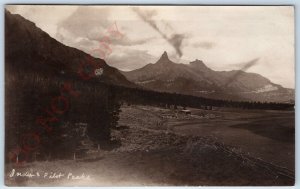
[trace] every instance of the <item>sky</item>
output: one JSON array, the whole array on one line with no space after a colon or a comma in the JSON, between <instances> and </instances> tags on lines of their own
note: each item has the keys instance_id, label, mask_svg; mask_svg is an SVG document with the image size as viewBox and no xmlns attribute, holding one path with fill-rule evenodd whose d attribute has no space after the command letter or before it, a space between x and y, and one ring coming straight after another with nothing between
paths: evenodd
<instances>
[{"instance_id":1,"label":"sky","mask_svg":"<svg viewBox=\"0 0 300 189\"><path fill-rule=\"evenodd\" d=\"M248 72L258 73L275 83L293 89L295 85L295 74L294 7L290 6L107 6L86 6L70 5L66 6L60 5L53 6L45 5L7 5L6 7L12 14L18 14L33 22L52 37L66 45L77 48L96 57L104 58L108 64L121 70L128 71L143 67L149 63L155 63L165 50L173 62L188 64L195 59L201 60L210 68L217 71L227 71L241 69ZM107 56L102 56L105 51Z\"/></svg>"}]
</instances>

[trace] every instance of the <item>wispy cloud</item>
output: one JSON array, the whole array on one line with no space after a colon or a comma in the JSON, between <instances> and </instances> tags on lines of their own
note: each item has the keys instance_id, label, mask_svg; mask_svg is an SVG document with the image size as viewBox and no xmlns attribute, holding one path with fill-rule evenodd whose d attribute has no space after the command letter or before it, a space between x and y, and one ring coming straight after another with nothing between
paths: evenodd
<instances>
[{"instance_id":1,"label":"wispy cloud","mask_svg":"<svg viewBox=\"0 0 300 189\"><path fill-rule=\"evenodd\" d=\"M122 53L114 53L110 55L106 61L112 66L119 68L120 70L127 71L133 70L141 67L144 66L149 63L157 61L157 57L155 57L150 54L145 50L138 50L126 48L122 48Z\"/></svg>"},{"instance_id":2,"label":"wispy cloud","mask_svg":"<svg viewBox=\"0 0 300 189\"><path fill-rule=\"evenodd\" d=\"M176 52L180 58L182 56L182 52L181 48L182 42L184 38L184 35L175 33L170 37L167 36L158 26L158 25L152 18L157 12L153 10L154 11L141 11L139 8L133 7L132 10L137 13L137 14L143 21L147 23L163 37L169 44L173 46L176 51ZM169 27L170 27L170 25L166 25Z\"/></svg>"},{"instance_id":3,"label":"wispy cloud","mask_svg":"<svg viewBox=\"0 0 300 189\"><path fill-rule=\"evenodd\" d=\"M250 68L257 64L260 58L256 58L252 60L243 64L240 64L241 67L238 70L233 76L228 79L225 85L226 86L227 86L239 77L239 75L240 75L244 72L248 70Z\"/></svg>"},{"instance_id":4,"label":"wispy cloud","mask_svg":"<svg viewBox=\"0 0 300 189\"><path fill-rule=\"evenodd\" d=\"M211 49L215 47L216 45L216 43L207 41L199 41L201 42L196 42L192 44L193 47L198 48L207 49Z\"/></svg>"}]
</instances>

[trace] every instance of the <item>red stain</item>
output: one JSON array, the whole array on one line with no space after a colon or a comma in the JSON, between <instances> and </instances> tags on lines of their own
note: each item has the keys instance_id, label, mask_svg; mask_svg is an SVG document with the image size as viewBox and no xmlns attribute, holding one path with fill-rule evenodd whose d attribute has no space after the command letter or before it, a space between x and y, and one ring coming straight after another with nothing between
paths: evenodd
<instances>
[{"instance_id":1,"label":"red stain","mask_svg":"<svg viewBox=\"0 0 300 189\"><path fill-rule=\"evenodd\" d=\"M43 109L48 116L38 116L35 121L36 124L43 127L47 133L51 133L54 127L49 124L58 123L59 119L55 116L64 114L69 108L69 102L65 95L68 94L75 97L81 96L79 92L74 90L70 82L64 82L60 89L61 95L52 98L50 106L52 112L48 109ZM20 139L21 143L21 147L17 147L12 150L8 153L8 159L12 162L16 162L16 165L22 165L27 162L29 157L29 153L35 150L39 147L40 141L41 133L31 132L33 133L26 133L21 135ZM101 68L101 65L98 65L95 61L95 59L87 55L86 58L83 62L79 64L78 71L78 76L84 80L88 80L95 76L95 69ZM110 46L112 40L107 36L103 36L99 42L101 48L95 49L91 52L99 52L98 56L102 59L104 59L113 52ZM118 29L116 22L106 30L111 36L115 38L119 37L121 38L124 36ZM61 103L63 106L61 107Z\"/></svg>"}]
</instances>

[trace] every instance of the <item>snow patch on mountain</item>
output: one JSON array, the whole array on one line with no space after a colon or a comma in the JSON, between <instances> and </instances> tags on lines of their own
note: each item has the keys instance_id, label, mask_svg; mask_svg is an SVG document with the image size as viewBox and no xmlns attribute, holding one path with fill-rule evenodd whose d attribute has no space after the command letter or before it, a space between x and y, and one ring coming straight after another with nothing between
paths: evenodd
<instances>
[{"instance_id":1,"label":"snow patch on mountain","mask_svg":"<svg viewBox=\"0 0 300 189\"><path fill-rule=\"evenodd\" d=\"M265 87L260 88L254 92L259 93L266 92L278 90L279 88L276 86L269 84L267 85L263 86Z\"/></svg>"},{"instance_id":2,"label":"snow patch on mountain","mask_svg":"<svg viewBox=\"0 0 300 189\"><path fill-rule=\"evenodd\" d=\"M137 84L145 84L157 81L154 79L151 80L141 81L134 82Z\"/></svg>"}]
</instances>

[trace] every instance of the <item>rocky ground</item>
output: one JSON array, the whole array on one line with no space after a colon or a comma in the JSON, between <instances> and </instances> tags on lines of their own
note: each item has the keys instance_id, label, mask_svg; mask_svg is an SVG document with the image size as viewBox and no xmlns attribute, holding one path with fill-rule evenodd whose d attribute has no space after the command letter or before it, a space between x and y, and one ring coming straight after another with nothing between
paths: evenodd
<instances>
[{"instance_id":1,"label":"rocky ground","mask_svg":"<svg viewBox=\"0 0 300 189\"><path fill-rule=\"evenodd\" d=\"M280 185L294 185L294 175L290 170L274 165L250 155L238 148L226 145L211 136L194 136L177 133L168 123L173 120L193 120L193 116L179 115L172 110L152 107L134 106L129 107L123 107L119 123L119 127L113 131L113 137L121 141L122 146L108 151L92 149L85 158L75 160L64 160L48 162L37 162L29 163L21 167L17 167L11 164L6 166L6 185L47 186L144 186L162 185L201 186L217 186ZM10 176L12 169L22 173L29 172L33 173L37 172L41 175L61 172L64 175L59 178L51 178L39 176L34 176L31 178L24 176ZM74 179L68 174L81 175L82 178ZM205 115L201 116L197 119L212 119ZM217 117L219 115L214 115L213 118Z\"/></svg>"}]
</instances>

